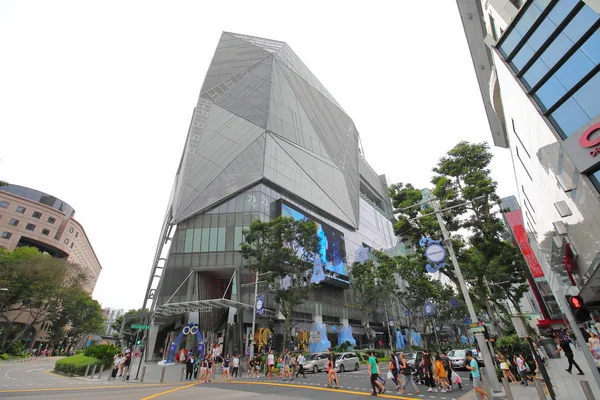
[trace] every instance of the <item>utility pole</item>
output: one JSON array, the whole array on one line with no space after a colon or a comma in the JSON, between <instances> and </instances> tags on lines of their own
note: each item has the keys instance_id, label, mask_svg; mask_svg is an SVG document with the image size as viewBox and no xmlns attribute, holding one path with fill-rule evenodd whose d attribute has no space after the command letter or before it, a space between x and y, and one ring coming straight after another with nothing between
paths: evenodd
<instances>
[{"instance_id":1,"label":"utility pole","mask_svg":"<svg viewBox=\"0 0 600 400\"><path fill-rule=\"evenodd\" d=\"M441 214L442 211L436 199L431 199L431 203L439 225L442 232L445 243L451 258L455 273L459 283L470 317L473 322L478 320L471 298L459 265L451 242L450 237ZM490 398L495 399L501 399L506 398L506 395L500 387L497 378L492 357L486 343L484 333L478 332L474 334L482 354L484 363L487 368L485 368L488 378L491 394Z\"/></svg>"},{"instance_id":2,"label":"utility pole","mask_svg":"<svg viewBox=\"0 0 600 400\"><path fill-rule=\"evenodd\" d=\"M258 288L258 281L259 275L258 270L255 275L254 294L254 301L253 312L252 323L250 343L251 349L250 347L249 359L250 359L254 356L255 336L255 332L256 314L257 310L256 309L257 304Z\"/></svg>"}]
</instances>

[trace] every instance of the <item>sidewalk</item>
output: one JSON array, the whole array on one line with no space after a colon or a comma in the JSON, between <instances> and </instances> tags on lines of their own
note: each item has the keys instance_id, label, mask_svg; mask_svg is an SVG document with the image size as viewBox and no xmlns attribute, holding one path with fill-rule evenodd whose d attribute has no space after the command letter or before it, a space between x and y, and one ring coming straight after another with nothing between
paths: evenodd
<instances>
[{"instance_id":1,"label":"sidewalk","mask_svg":"<svg viewBox=\"0 0 600 400\"><path fill-rule=\"evenodd\" d=\"M578 376L575 368L572 375L565 370L568 364L567 359L561 354L561 358L555 359L547 359L546 368L550 377L557 399L562 400L587 400L582 390L581 381L587 381L592 389L595 399L600 399L600 391L593 378L581 350L574 349L575 360L586 374L582 376ZM511 393L515 400L538 400L539 398L534 384L526 387L519 384L510 384ZM472 400L476 399L476 395L474 391L470 392L460 397L460 400ZM547 393L545 398L550 399Z\"/></svg>"}]
</instances>

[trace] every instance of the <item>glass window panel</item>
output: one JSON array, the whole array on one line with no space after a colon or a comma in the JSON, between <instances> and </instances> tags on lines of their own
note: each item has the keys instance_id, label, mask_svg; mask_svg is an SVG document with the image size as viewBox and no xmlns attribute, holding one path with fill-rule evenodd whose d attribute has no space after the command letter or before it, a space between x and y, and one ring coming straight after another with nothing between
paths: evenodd
<instances>
[{"instance_id":1,"label":"glass window panel","mask_svg":"<svg viewBox=\"0 0 600 400\"><path fill-rule=\"evenodd\" d=\"M556 25L560 24L566 17L579 1L580 0L561 0L556 2L556 4L548 15L548 19L552 20Z\"/></svg>"},{"instance_id":2,"label":"glass window panel","mask_svg":"<svg viewBox=\"0 0 600 400\"><path fill-rule=\"evenodd\" d=\"M210 226L210 216L208 215L202 215L202 225L200 225L204 228L209 228Z\"/></svg>"},{"instance_id":3,"label":"glass window panel","mask_svg":"<svg viewBox=\"0 0 600 400\"><path fill-rule=\"evenodd\" d=\"M219 219L219 227L224 227L228 224L226 224L227 219L227 215L225 214L220 214Z\"/></svg>"},{"instance_id":4,"label":"glass window panel","mask_svg":"<svg viewBox=\"0 0 600 400\"><path fill-rule=\"evenodd\" d=\"M193 242L193 229L188 229L184 232L186 232L185 241L185 245L184 252L188 253L191 252L192 252Z\"/></svg>"},{"instance_id":5,"label":"glass window panel","mask_svg":"<svg viewBox=\"0 0 600 400\"><path fill-rule=\"evenodd\" d=\"M210 215L210 227L213 228L217 228L219 225L219 215Z\"/></svg>"},{"instance_id":6,"label":"glass window panel","mask_svg":"<svg viewBox=\"0 0 600 400\"><path fill-rule=\"evenodd\" d=\"M237 213L235 216L235 226L242 226L243 224L243 214L241 213Z\"/></svg>"},{"instance_id":7,"label":"glass window panel","mask_svg":"<svg viewBox=\"0 0 600 400\"><path fill-rule=\"evenodd\" d=\"M234 232L234 244L233 248L236 252L237 251L241 250L241 244L243 240L243 234L242 236L243 227L239 226L236 226Z\"/></svg>"},{"instance_id":8,"label":"glass window panel","mask_svg":"<svg viewBox=\"0 0 600 400\"><path fill-rule=\"evenodd\" d=\"M209 251L216 251L217 247L218 232L218 228L214 227L216 228L210 228L210 234Z\"/></svg>"},{"instance_id":9,"label":"glass window panel","mask_svg":"<svg viewBox=\"0 0 600 400\"><path fill-rule=\"evenodd\" d=\"M593 34L581 47L581 51L597 66L600 62L600 28L593 33Z\"/></svg>"},{"instance_id":10,"label":"glass window panel","mask_svg":"<svg viewBox=\"0 0 600 400\"><path fill-rule=\"evenodd\" d=\"M561 98L567 91L567 90L558 79L553 75L545 84L541 86L534 96L544 111L548 109L555 104L557 100Z\"/></svg>"},{"instance_id":11,"label":"glass window panel","mask_svg":"<svg viewBox=\"0 0 600 400\"><path fill-rule=\"evenodd\" d=\"M591 7L584 6L577 14L571 22L565 27L564 32L573 42L575 42L580 39L583 34L600 18L600 15L595 12Z\"/></svg>"},{"instance_id":12,"label":"glass window panel","mask_svg":"<svg viewBox=\"0 0 600 400\"><path fill-rule=\"evenodd\" d=\"M197 267L201 266L200 261L200 255L198 254L192 254L192 262L191 267Z\"/></svg>"},{"instance_id":13,"label":"glass window panel","mask_svg":"<svg viewBox=\"0 0 600 400\"><path fill-rule=\"evenodd\" d=\"M527 42L533 51L537 51L541 46L555 30L557 25L550 19L546 18L539 26L531 36Z\"/></svg>"},{"instance_id":14,"label":"glass window panel","mask_svg":"<svg viewBox=\"0 0 600 400\"><path fill-rule=\"evenodd\" d=\"M185 268L190 268L191 264L192 256L191 254L184 254L183 257L183 262L182 267Z\"/></svg>"},{"instance_id":15,"label":"glass window panel","mask_svg":"<svg viewBox=\"0 0 600 400\"><path fill-rule=\"evenodd\" d=\"M235 214L228 214L227 217L226 225L227 227L231 227L235 226Z\"/></svg>"},{"instance_id":16,"label":"glass window panel","mask_svg":"<svg viewBox=\"0 0 600 400\"><path fill-rule=\"evenodd\" d=\"M578 50L569 58L565 64L558 69L555 75L561 82L566 89L569 90L579 82L585 75L589 73L594 66L592 62L582 51Z\"/></svg>"},{"instance_id":17,"label":"glass window panel","mask_svg":"<svg viewBox=\"0 0 600 400\"><path fill-rule=\"evenodd\" d=\"M194 227L197 228L201 228L202 226L202 216L200 215L196 215L194 219Z\"/></svg>"},{"instance_id":18,"label":"glass window panel","mask_svg":"<svg viewBox=\"0 0 600 400\"><path fill-rule=\"evenodd\" d=\"M187 226L187 220L182 220L184 221L181 221L178 225L179 228L186 228Z\"/></svg>"},{"instance_id":19,"label":"glass window panel","mask_svg":"<svg viewBox=\"0 0 600 400\"><path fill-rule=\"evenodd\" d=\"M234 242L235 228L233 227L227 227L226 230L225 247L224 251L230 251L234 250Z\"/></svg>"},{"instance_id":20,"label":"glass window panel","mask_svg":"<svg viewBox=\"0 0 600 400\"><path fill-rule=\"evenodd\" d=\"M576 92L573 97L587 115L590 120L596 118L600 113L600 74L596 72L596 75Z\"/></svg>"},{"instance_id":21,"label":"glass window panel","mask_svg":"<svg viewBox=\"0 0 600 400\"><path fill-rule=\"evenodd\" d=\"M227 252L223 253L225 256L225 261L224 259L225 265L234 265L233 262L233 252Z\"/></svg>"},{"instance_id":22,"label":"glass window panel","mask_svg":"<svg viewBox=\"0 0 600 400\"><path fill-rule=\"evenodd\" d=\"M224 266L225 264L225 258L224 253L217 253L216 258L216 266Z\"/></svg>"},{"instance_id":23,"label":"glass window panel","mask_svg":"<svg viewBox=\"0 0 600 400\"><path fill-rule=\"evenodd\" d=\"M242 221L243 225L249 226L251 224L252 220L252 215L249 213L244 213L243 215L243 219Z\"/></svg>"},{"instance_id":24,"label":"glass window panel","mask_svg":"<svg viewBox=\"0 0 600 400\"><path fill-rule=\"evenodd\" d=\"M178 229L176 237L177 237L176 244L176 253L180 253L184 251L185 243L185 229Z\"/></svg>"},{"instance_id":25,"label":"glass window panel","mask_svg":"<svg viewBox=\"0 0 600 400\"><path fill-rule=\"evenodd\" d=\"M235 211L238 212L243 212L244 210L245 198L245 194L240 194L236 199L236 207Z\"/></svg>"},{"instance_id":26,"label":"glass window panel","mask_svg":"<svg viewBox=\"0 0 600 400\"><path fill-rule=\"evenodd\" d=\"M219 227L218 229L217 227L218 236L217 251L224 251L225 249L225 242L226 228L224 227Z\"/></svg>"},{"instance_id":27,"label":"glass window panel","mask_svg":"<svg viewBox=\"0 0 600 400\"><path fill-rule=\"evenodd\" d=\"M209 250L210 232L210 228L202 228L202 235L201 248L200 252L208 252Z\"/></svg>"},{"instance_id":28,"label":"glass window panel","mask_svg":"<svg viewBox=\"0 0 600 400\"><path fill-rule=\"evenodd\" d=\"M531 58L533 56L534 52L533 48L526 43L519 51L513 59L511 64L515 72L519 72L523 67Z\"/></svg>"},{"instance_id":29,"label":"glass window panel","mask_svg":"<svg viewBox=\"0 0 600 400\"><path fill-rule=\"evenodd\" d=\"M236 202L236 198L233 198L229 200L227 204L227 211L228 213L232 213L235 212Z\"/></svg>"},{"instance_id":30,"label":"glass window panel","mask_svg":"<svg viewBox=\"0 0 600 400\"><path fill-rule=\"evenodd\" d=\"M202 230L201 228L197 228L195 229L194 230L194 235L192 252L196 253L201 251L201 234Z\"/></svg>"},{"instance_id":31,"label":"glass window panel","mask_svg":"<svg viewBox=\"0 0 600 400\"><path fill-rule=\"evenodd\" d=\"M569 137L577 131L584 125L589 122L589 118L586 114L573 98L570 98L552 113L551 118L558 129L565 137Z\"/></svg>"}]
</instances>

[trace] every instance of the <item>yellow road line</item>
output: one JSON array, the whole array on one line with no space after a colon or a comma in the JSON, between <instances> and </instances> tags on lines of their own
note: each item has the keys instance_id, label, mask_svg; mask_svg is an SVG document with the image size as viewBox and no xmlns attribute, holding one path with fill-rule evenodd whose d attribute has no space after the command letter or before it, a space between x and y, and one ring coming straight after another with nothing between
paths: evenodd
<instances>
[{"instance_id":1,"label":"yellow road line","mask_svg":"<svg viewBox=\"0 0 600 400\"><path fill-rule=\"evenodd\" d=\"M16 389L0 390L0 393L8 393L31 392L59 391L78 391L94 389L105 389L128 388L150 387L159 386L165 386L165 384L126 384L128 385L112 386L96 386L78 387L56 388L25 389Z\"/></svg>"},{"instance_id":2,"label":"yellow road line","mask_svg":"<svg viewBox=\"0 0 600 400\"><path fill-rule=\"evenodd\" d=\"M53 376L61 378L68 378L67 376L53 372L53 370L44 370L43 372L47 374L53 375Z\"/></svg>"},{"instance_id":3,"label":"yellow road line","mask_svg":"<svg viewBox=\"0 0 600 400\"><path fill-rule=\"evenodd\" d=\"M180 390L188 388L197 385L194 383L192 384L191 384L172 389L162 392L140 399L143 400L147 400L151 399L170 393Z\"/></svg>"},{"instance_id":4,"label":"yellow road line","mask_svg":"<svg viewBox=\"0 0 600 400\"><path fill-rule=\"evenodd\" d=\"M334 392L359 395L369 396L372 394L369 392L362 392L340 389L321 387L310 386L293 384L288 384L269 382L236 381L226 382L229 383L242 384L261 385L287 387L307 389L322 391ZM414 400L421 399L414 397L409 397L383 394L379 394L378 397L382 397L386 398L408 400ZM227 383L225 382L218 382L221 383Z\"/></svg>"}]
</instances>

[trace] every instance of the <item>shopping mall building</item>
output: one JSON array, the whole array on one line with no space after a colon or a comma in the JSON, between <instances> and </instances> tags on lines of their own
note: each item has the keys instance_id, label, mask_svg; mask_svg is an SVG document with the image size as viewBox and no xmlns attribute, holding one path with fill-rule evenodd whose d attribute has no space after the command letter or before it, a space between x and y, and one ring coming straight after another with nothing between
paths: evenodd
<instances>
[{"instance_id":1,"label":"shopping mall building","mask_svg":"<svg viewBox=\"0 0 600 400\"><path fill-rule=\"evenodd\" d=\"M393 217L385 177L376 173L367 163L361 150L359 134L351 118L285 42L224 32L219 41L196 104L162 228L145 301L155 313L148 344L153 356L159 356L185 323L198 323L208 345L218 337L225 338L231 351L242 351L250 336L254 301L254 274L244 266L240 250L244 230L255 220L268 221L281 215L316 221L323 245L320 257L326 278L294 312L294 345L302 349L309 344L309 332L316 326L323 328L318 341L334 344L353 337L358 344L366 342L364 325L368 324L381 334L385 331L382 317L375 316L372 321L364 321L349 290L349 266L353 263L357 249L363 245L377 249L390 249L397 245L392 226ZM260 346L272 335L278 341L282 318L273 299L264 286L259 286L258 293L265 297L264 313L257 316L256 336Z\"/></svg>"},{"instance_id":2,"label":"shopping mall building","mask_svg":"<svg viewBox=\"0 0 600 400\"><path fill-rule=\"evenodd\" d=\"M508 221L525 256L541 295L540 308L544 313L539 327L557 328L564 325L565 295L580 295L590 309L600 305L600 111L600 0L531 0L526 2L514 0L457 0L458 5L495 145L509 149L512 157L519 206L510 210Z\"/></svg>"},{"instance_id":3,"label":"shopping mall building","mask_svg":"<svg viewBox=\"0 0 600 400\"><path fill-rule=\"evenodd\" d=\"M74 218L75 210L65 201L43 192L30 188L12 184L0 187L0 247L12 251L18 247L28 246L37 248L39 251L75 264L79 268L79 272L85 276L83 287L90 295L93 291L101 271L101 265L81 224ZM35 348L46 339L50 326L45 322L34 325L24 336L29 345ZM19 323L26 323L29 316L28 312L21 312L15 321ZM7 286L10 291L10 281Z\"/></svg>"}]
</instances>

